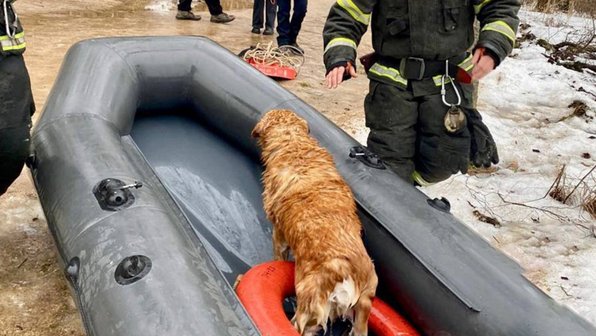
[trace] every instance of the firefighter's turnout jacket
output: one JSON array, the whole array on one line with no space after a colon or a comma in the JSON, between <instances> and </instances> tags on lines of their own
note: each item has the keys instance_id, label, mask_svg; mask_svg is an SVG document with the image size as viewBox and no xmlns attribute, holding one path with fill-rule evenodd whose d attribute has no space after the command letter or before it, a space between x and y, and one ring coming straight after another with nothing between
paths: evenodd
<instances>
[{"instance_id":1,"label":"firefighter's turnout jacket","mask_svg":"<svg viewBox=\"0 0 596 336\"><path fill-rule=\"evenodd\" d=\"M29 148L31 120L31 116L35 111L29 75L22 55L26 46L23 29L10 0L0 0L0 196L4 193L21 172L24 163L29 153Z\"/></svg>"},{"instance_id":2,"label":"firefighter's turnout jacket","mask_svg":"<svg viewBox=\"0 0 596 336\"><path fill-rule=\"evenodd\" d=\"M17 14L13 9L12 4L15 0L0 0L1 4L0 9L0 56L6 56L16 54L21 54L25 51L26 45L24 32Z\"/></svg>"},{"instance_id":3,"label":"firefighter's turnout jacket","mask_svg":"<svg viewBox=\"0 0 596 336\"><path fill-rule=\"evenodd\" d=\"M510 53L513 47L519 21L517 15L520 5L518 0L338 0L331 8L323 33L325 53L324 58L327 71L347 61L355 65L356 48L370 23L371 27L373 47L380 60L371 68L370 77L381 79L386 82L388 78L398 85L406 85L408 78L418 79L424 75L420 70L420 59L437 61L455 58L456 63L469 70L471 66L470 59L460 58L474 44L474 21L476 17L480 23L480 34L476 47L484 47L493 56L497 65ZM410 72L405 76L404 71ZM427 71L427 75L433 75Z\"/></svg>"}]
</instances>

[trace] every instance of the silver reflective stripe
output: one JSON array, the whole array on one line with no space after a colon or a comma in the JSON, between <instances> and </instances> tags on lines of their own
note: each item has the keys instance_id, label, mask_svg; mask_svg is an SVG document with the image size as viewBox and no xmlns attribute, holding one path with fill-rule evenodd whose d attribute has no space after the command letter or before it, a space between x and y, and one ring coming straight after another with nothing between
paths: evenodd
<instances>
[{"instance_id":1,"label":"silver reflective stripe","mask_svg":"<svg viewBox=\"0 0 596 336\"><path fill-rule=\"evenodd\" d=\"M356 51L357 47L356 43L352 40L347 38L340 37L332 39L325 48L324 53L325 53L331 48L337 46L347 46L352 48Z\"/></svg>"},{"instance_id":2,"label":"silver reflective stripe","mask_svg":"<svg viewBox=\"0 0 596 336\"><path fill-rule=\"evenodd\" d=\"M3 51L9 51L23 49L26 47L25 37L24 36L24 32L22 32L15 35L14 34L14 38L9 37L8 35L0 36L0 45Z\"/></svg>"},{"instance_id":3,"label":"silver reflective stripe","mask_svg":"<svg viewBox=\"0 0 596 336\"><path fill-rule=\"evenodd\" d=\"M506 22L502 21L495 21L485 25L481 30L482 31L495 31L504 35L513 43L515 42L515 33L514 31Z\"/></svg>"},{"instance_id":4,"label":"silver reflective stripe","mask_svg":"<svg viewBox=\"0 0 596 336\"><path fill-rule=\"evenodd\" d=\"M370 17L371 17L370 13L366 14L357 6L350 0L337 0L337 4L342 8L355 20L367 26L370 22Z\"/></svg>"},{"instance_id":5,"label":"silver reflective stripe","mask_svg":"<svg viewBox=\"0 0 596 336\"><path fill-rule=\"evenodd\" d=\"M444 75L437 75L433 77L432 78L434 82L435 86L439 86L443 85L442 80L442 76ZM451 78L449 77L447 78L445 78L444 83L445 84L451 83Z\"/></svg>"},{"instance_id":6,"label":"silver reflective stripe","mask_svg":"<svg viewBox=\"0 0 596 336\"><path fill-rule=\"evenodd\" d=\"M399 83L407 87L407 80L401 76L400 72L396 69L388 67L375 63L370 67L369 72L381 77L385 77L390 79L395 82Z\"/></svg>"}]
</instances>

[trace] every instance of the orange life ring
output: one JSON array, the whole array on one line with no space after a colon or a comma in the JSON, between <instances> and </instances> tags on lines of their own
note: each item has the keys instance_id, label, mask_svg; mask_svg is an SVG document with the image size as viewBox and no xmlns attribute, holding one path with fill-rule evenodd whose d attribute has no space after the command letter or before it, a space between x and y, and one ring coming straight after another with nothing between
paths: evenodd
<instances>
[{"instance_id":1,"label":"orange life ring","mask_svg":"<svg viewBox=\"0 0 596 336\"><path fill-rule=\"evenodd\" d=\"M298 336L297 332L284 313L282 302L285 298L295 295L294 280L294 262L273 261L257 265L242 276L236 288L236 292L241 302L261 333L265 336ZM416 336L420 335L406 320L380 299L375 297L369 319L369 329L377 335L382 336Z\"/></svg>"}]
</instances>

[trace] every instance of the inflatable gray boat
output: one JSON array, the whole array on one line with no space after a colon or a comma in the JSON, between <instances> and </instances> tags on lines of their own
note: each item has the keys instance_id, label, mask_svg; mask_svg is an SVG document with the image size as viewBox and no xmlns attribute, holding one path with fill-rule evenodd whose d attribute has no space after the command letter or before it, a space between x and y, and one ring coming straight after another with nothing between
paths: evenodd
<instances>
[{"instance_id":1,"label":"inflatable gray boat","mask_svg":"<svg viewBox=\"0 0 596 336\"><path fill-rule=\"evenodd\" d=\"M365 230L364 239L380 277L379 296L404 314L425 335L596 336L595 327L546 295L524 278L519 266L491 246L450 214L447 200L433 200L363 155L349 155L357 142L307 104L217 44L204 37L175 37L96 38L75 44L68 53L32 137L34 151L29 163L41 202L88 334L133 336L164 335L260 335L231 287L239 274L271 258L270 225L262 209L260 174L262 170L251 131L263 113L274 108L290 108L309 121L311 134L334 155L337 167L354 191Z\"/></svg>"}]
</instances>

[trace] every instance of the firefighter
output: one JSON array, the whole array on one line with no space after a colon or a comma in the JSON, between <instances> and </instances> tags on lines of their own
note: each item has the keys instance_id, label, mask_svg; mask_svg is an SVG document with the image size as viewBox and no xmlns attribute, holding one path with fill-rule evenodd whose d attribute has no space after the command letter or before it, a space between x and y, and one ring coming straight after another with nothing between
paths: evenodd
<instances>
[{"instance_id":1,"label":"firefighter","mask_svg":"<svg viewBox=\"0 0 596 336\"><path fill-rule=\"evenodd\" d=\"M11 0L0 0L0 129L0 195L4 194L8 188L20 174L29 152L31 117L35 110L29 77L22 54L26 46L24 32L17 14L14 10Z\"/></svg>"},{"instance_id":2,"label":"firefighter","mask_svg":"<svg viewBox=\"0 0 596 336\"><path fill-rule=\"evenodd\" d=\"M520 6L518 0L438 0L418 1L396 0L337 0L330 10L323 32L327 87L334 88L346 79L356 76L356 48L370 23L374 53L361 58L370 82L369 90L364 103L366 125L370 130L366 145L401 177L410 182L424 186L444 180L459 171L466 174L470 160L473 165L487 167L498 162L497 147L489 131L475 107L472 96L473 86L470 82L479 80L499 65L512 50L519 21L517 16ZM477 18L480 24L480 34L475 44L474 38L474 23Z\"/></svg>"}]
</instances>

